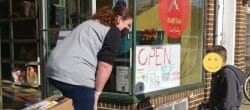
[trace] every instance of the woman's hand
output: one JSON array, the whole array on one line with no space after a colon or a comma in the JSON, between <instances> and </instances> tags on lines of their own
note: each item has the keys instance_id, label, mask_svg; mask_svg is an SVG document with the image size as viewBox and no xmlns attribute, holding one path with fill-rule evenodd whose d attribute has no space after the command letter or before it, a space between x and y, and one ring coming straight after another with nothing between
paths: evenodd
<instances>
[{"instance_id":1,"label":"woman's hand","mask_svg":"<svg viewBox=\"0 0 250 110\"><path fill-rule=\"evenodd\" d=\"M97 92L96 90L95 95L94 106L94 110L97 110L97 106L100 94L101 94L101 92Z\"/></svg>"}]
</instances>

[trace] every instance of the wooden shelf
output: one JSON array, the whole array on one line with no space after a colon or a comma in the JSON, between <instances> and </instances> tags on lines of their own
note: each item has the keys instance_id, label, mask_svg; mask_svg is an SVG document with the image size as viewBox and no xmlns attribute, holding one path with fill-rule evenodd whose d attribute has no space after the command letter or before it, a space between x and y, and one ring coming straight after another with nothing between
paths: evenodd
<instances>
[{"instance_id":1,"label":"wooden shelf","mask_svg":"<svg viewBox=\"0 0 250 110\"><path fill-rule=\"evenodd\" d=\"M24 65L29 63L30 62L32 61L17 60L15 60L13 61L7 58L5 58L0 60L2 61L0 62L5 63L11 63L11 62L15 64L23 64ZM34 62L34 63L39 64L39 62L35 61Z\"/></svg>"},{"instance_id":2,"label":"wooden shelf","mask_svg":"<svg viewBox=\"0 0 250 110\"><path fill-rule=\"evenodd\" d=\"M0 23L9 22L10 21L9 18L2 18L1 20L0 18Z\"/></svg>"},{"instance_id":3,"label":"wooden shelf","mask_svg":"<svg viewBox=\"0 0 250 110\"><path fill-rule=\"evenodd\" d=\"M13 17L12 20L15 21L23 21L32 20L36 20L38 18L34 17L20 17L16 18L18 17Z\"/></svg>"},{"instance_id":4,"label":"wooden shelf","mask_svg":"<svg viewBox=\"0 0 250 110\"><path fill-rule=\"evenodd\" d=\"M5 2L10 0L0 0L0 2Z\"/></svg>"},{"instance_id":5,"label":"wooden shelf","mask_svg":"<svg viewBox=\"0 0 250 110\"><path fill-rule=\"evenodd\" d=\"M14 60L13 63L18 64L26 64L32 61L26 61L18 60ZM39 64L36 60L35 62L38 64Z\"/></svg>"},{"instance_id":6,"label":"wooden shelf","mask_svg":"<svg viewBox=\"0 0 250 110\"><path fill-rule=\"evenodd\" d=\"M35 20L38 18L34 17L18 17L20 18L14 17L10 17L12 18L2 18L0 19L0 23L8 22L12 21L15 22L22 21Z\"/></svg>"},{"instance_id":7,"label":"wooden shelf","mask_svg":"<svg viewBox=\"0 0 250 110\"><path fill-rule=\"evenodd\" d=\"M39 40L37 39L14 39L13 42L16 43L35 43Z\"/></svg>"},{"instance_id":8,"label":"wooden shelf","mask_svg":"<svg viewBox=\"0 0 250 110\"><path fill-rule=\"evenodd\" d=\"M1 43L8 43L12 40L7 39L1 39Z\"/></svg>"},{"instance_id":9,"label":"wooden shelf","mask_svg":"<svg viewBox=\"0 0 250 110\"><path fill-rule=\"evenodd\" d=\"M1 62L4 63L11 63L11 60L6 58L5 59L1 59Z\"/></svg>"},{"instance_id":10,"label":"wooden shelf","mask_svg":"<svg viewBox=\"0 0 250 110\"><path fill-rule=\"evenodd\" d=\"M8 80L2 80L3 85L4 84L7 84L17 86L29 88L39 89L39 87L40 85L31 86L25 83L20 84L12 83L12 81Z\"/></svg>"}]
</instances>

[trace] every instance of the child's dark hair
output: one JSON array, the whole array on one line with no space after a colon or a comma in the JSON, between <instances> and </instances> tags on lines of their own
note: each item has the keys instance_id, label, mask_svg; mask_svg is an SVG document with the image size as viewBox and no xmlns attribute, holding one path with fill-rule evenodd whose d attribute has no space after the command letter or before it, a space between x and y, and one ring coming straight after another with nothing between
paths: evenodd
<instances>
[{"instance_id":1,"label":"child's dark hair","mask_svg":"<svg viewBox=\"0 0 250 110\"><path fill-rule=\"evenodd\" d=\"M208 53L213 52L217 53L218 54L222 57L224 64L226 62L227 58L227 52L226 48L220 45L216 45L212 47L207 50Z\"/></svg>"}]
</instances>

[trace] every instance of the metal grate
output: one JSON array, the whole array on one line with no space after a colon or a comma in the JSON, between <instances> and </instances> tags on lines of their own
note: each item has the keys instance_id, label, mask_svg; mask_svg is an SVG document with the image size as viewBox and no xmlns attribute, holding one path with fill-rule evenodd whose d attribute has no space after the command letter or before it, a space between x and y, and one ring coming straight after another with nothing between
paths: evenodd
<instances>
[{"instance_id":1,"label":"metal grate","mask_svg":"<svg viewBox=\"0 0 250 110\"><path fill-rule=\"evenodd\" d=\"M188 98L186 98L176 101L161 105L156 108L156 110L188 110Z\"/></svg>"}]
</instances>

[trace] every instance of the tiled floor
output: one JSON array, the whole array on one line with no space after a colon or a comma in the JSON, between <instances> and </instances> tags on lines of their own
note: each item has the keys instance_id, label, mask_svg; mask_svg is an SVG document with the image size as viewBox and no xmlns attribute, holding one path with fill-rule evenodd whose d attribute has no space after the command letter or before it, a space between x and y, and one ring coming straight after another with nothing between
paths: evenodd
<instances>
[{"instance_id":1,"label":"tiled floor","mask_svg":"<svg viewBox=\"0 0 250 110\"><path fill-rule=\"evenodd\" d=\"M41 96L40 90L36 88L30 88L18 86L14 86L9 84L3 84L2 90L3 96L3 109L9 109L20 110L20 109L25 107L29 105L37 102L41 100L40 98Z\"/></svg>"}]
</instances>

